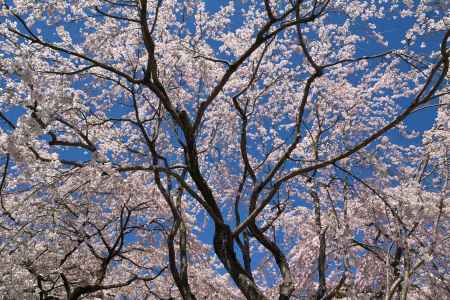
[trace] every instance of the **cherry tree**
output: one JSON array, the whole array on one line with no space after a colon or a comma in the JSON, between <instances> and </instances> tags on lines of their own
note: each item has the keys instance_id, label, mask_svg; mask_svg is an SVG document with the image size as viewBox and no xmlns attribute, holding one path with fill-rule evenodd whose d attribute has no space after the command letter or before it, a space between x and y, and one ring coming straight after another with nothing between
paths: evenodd
<instances>
[{"instance_id":1,"label":"cherry tree","mask_svg":"<svg viewBox=\"0 0 450 300\"><path fill-rule=\"evenodd\" d=\"M282 0L276 1L71 0L1 0L0 7L0 152L2 165L0 183L0 294L3 299L296 299L444 299L450 297L449 240L450 111L449 68L450 11L447 1Z\"/></svg>"}]
</instances>

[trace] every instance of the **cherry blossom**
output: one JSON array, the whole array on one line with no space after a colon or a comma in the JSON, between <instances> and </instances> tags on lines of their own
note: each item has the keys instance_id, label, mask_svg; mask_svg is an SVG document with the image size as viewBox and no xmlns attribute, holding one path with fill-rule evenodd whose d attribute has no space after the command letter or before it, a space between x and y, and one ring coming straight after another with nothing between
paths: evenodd
<instances>
[{"instance_id":1,"label":"cherry blossom","mask_svg":"<svg viewBox=\"0 0 450 300\"><path fill-rule=\"evenodd\" d=\"M449 68L450 10L445 1L377 1L341 0L249 1L99 0L50 1L2 0L0 4L0 296L5 299L260 299L449 299L449 163L450 127Z\"/></svg>"}]
</instances>

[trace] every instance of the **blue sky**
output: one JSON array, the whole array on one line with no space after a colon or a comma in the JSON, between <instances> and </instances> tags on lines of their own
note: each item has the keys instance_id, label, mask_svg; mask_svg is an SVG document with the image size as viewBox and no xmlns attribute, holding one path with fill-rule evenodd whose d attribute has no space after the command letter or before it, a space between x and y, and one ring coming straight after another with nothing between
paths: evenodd
<instances>
[{"instance_id":1,"label":"blue sky","mask_svg":"<svg viewBox=\"0 0 450 300\"><path fill-rule=\"evenodd\" d=\"M390 23L381 21L375 23L378 28L386 34L387 39L391 43L387 48L376 42L371 38L363 49L365 53L360 53L364 55L378 53L387 49L402 47L401 39L404 33L411 25L412 19L404 19L396 22L396 26L392 27ZM413 114L407 119L406 123L410 129L421 131L429 129L433 124L434 119L436 115L436 107L432 107ZM89 158L89 154L83 150L71 149L61 149L57 150L62 159L73 160L85 160ZM2 111L9 119L15 123L20 116L26 111L20 107L13 107L6 111ZM387 134L393 141L401 144L420 143L420 138L412 140L406 140L400 137L397 131L393 130ZM45 30L46 27L43 22L36 24L35 29L40 28L43 30L45 39L50 42L56 41L54 30ZM211 240L213 228L210 222L207 228L200 236L201 239L209 243ZM225 4L229 1L207 1L208 10L215 11L223 4ZM76 41L80 36L78 30L83 29L73 25L67 28L73 33L72 38ZM436 33L436 36L427 36L427 42L432 43L440 43L440 35ZM123 107L118 105L111 110L110 114L121 114L126 112ZM2 129L10 131L2 120L0 120L0 125ZM260 255L255 257L254 264L258 263L263 256ZM335 19L342 19L342 16L336 15ZM238 24L238 19L237 17L232 21ZM362 27L361 30L363 32L367 30ZM418 50L417 45L414 50ZM0 87L3 82L0 81Z\"/></svg>"}]
</instances>

